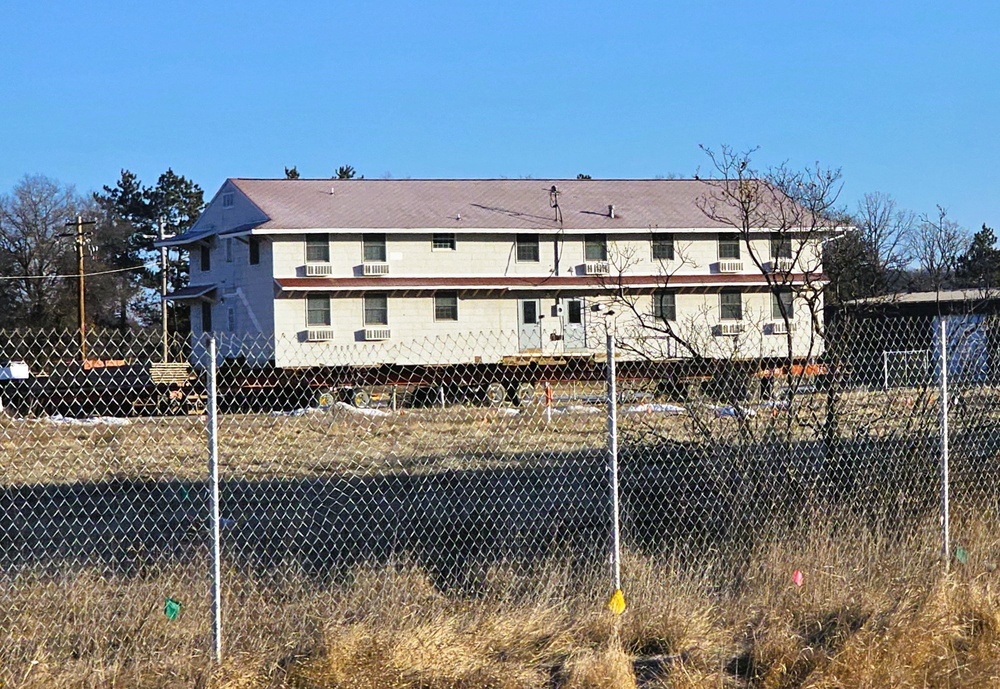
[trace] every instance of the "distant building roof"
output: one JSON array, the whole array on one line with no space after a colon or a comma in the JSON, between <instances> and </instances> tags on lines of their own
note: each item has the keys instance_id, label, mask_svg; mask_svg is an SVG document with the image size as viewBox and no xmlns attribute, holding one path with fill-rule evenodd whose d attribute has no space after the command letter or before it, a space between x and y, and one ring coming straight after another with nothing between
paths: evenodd
<instances>
[{"instance_id":1,"label":"distant building roof","mask_svg":"<svg viewBox=\"0 0 1000 689\"><path fill-rule=\"evenodd\" d=\"M955 290L927 291L923 292L897 293L845 301L844 306L855 306L878 305L882 306L912 304L922 304L984 301L1000 299L1000 291L977 289L960 289Z\"/></svg>"}]
</instances>

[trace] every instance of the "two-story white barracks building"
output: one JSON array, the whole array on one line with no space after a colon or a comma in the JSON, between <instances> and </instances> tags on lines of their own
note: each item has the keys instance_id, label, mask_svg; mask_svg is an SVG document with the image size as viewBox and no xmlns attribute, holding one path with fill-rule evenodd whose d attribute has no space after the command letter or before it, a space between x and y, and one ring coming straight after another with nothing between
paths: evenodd
<instances>
[{"instance_id":1,"label":"two-story white barracks building","mask_svg":"<svg viewBox=\"0 0 1000 689\"><path fill-rule=\"evenodd\" d=\"M230 179L222 186L191 230L162 243L190 251L190 284L167 298L190 301L193 332L216 331L230 354L287 366L337 364L498 362L504 357L602 353L608 326L627 338L644 339L654 357L683 357L691 352L662 331L668 329L707 356L786 356L805 357L819 353L812 319L822 303L801 295L822 280L818 236L787 231L778 236L765 226L743 238L730 226L709 220L698 203L711 192L710 182L695 180L296 180Z\"/></svg>"}]
</instances>

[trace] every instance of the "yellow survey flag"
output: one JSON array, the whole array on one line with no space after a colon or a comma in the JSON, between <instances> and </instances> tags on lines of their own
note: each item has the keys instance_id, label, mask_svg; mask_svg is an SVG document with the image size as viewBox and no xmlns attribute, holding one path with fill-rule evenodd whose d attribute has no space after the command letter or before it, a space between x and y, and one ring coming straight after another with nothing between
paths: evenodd
<instances>
[{"instance_id":1,"label":"yellow survey flag","mask_svg":"<svg viewBox=\"0 0 1000 689\"><path fill-rule=\"evenodd\" d=\"M623 594L621 590L617 589L608 601L607 606L615 615L620 615L626 610L626 602Z\"/></svg>"}]
</instances>

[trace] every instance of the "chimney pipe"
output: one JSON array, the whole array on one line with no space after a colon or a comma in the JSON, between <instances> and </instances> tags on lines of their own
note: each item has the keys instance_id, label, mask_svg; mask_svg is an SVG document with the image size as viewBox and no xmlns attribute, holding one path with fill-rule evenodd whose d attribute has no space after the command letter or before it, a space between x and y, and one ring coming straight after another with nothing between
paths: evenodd
<instances>
[{"instance_id":1,"label":"chimney pipe","mask_svg":"<svg viewBox=\"0 0 1000 689\"><path fill-rule=\"evenodd\" d=\"M608 214L609 218L614 219L615 217L615 206L613 205L608 205Z\"/></svg>"}]
</instances>

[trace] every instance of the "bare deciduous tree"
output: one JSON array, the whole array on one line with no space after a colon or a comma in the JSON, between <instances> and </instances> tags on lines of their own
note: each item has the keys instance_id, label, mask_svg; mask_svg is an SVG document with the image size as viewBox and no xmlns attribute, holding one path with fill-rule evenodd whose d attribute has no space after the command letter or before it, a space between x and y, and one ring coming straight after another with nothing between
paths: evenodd
<instances>
[{"instance_id":1,"label":"bare deciduous tree","mask_svg":"<svg viewBox=\"0 0 1000 689\"><path fill-rule=\"evenodd\" d=\"M917 264L919 271L915 281L918 288L937 291L952 287L960 259L966 254L972 239L967 230L949 218L945 208L937 205L937 216L922 215L911 238L910 251Z\"/></svg>"}]
</instances>

